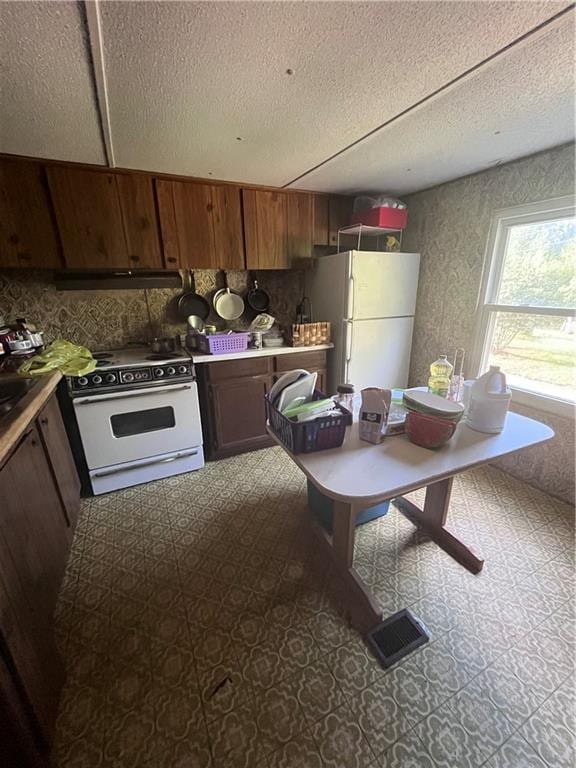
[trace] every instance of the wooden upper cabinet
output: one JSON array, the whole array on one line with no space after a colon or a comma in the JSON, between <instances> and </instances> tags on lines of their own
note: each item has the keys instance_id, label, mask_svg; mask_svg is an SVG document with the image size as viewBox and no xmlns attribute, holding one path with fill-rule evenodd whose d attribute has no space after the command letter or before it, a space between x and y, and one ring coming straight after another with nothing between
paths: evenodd
<instances>
[{"instance_id":1,"label":"wooden upper cabinet","mask_svg":"<svg viewBox=\"0 0 576 768\"><path fill-rule=\"evenodd\" d=\"M0 164L0 266L10 267L60 268L62 264L56 228L53 219L44 172L41 163L1 159Z\"/></svg>"},{"instance_id":2,"label":"wooden upper cabinet","mask_svg":"<svg viewBox=\"0 0 576 768\"><path fill-rule=\"evenodd\" d=\"M353 203L353 198L340 196L330 196L328 204L329 218L328 245L337 245L338 241L338 231L342 228L350 225L352 215Z\"/></svg>"},{"instance_id":3,"label":"wooden upper cabinet","mask_svg":"<svg viewBox=\"0 0 576 768\"><path fill-rule=\"evenodd\" d=\"M329 196L319 194L314 196L314 239L313 241L315 245L329 245Z\"/></svg>"},{"instance_id":4,"label":"wooden upper cabinet","mask_svg":"<svg viewBox=\"0 0 576 768\"><path fill-rule=\"evenodd\" d=\"M316 194L314 198L314 244L325 246L337 245L339 229L350 225L353 201L352 197Z\"/></svg>"},{"instance_id":5,"label":"wooden upper cabinet","mask_svg":"<svg viewBox=\"0 0 576 768\"><path fill-rule=\"evenodd\" d=\"M162 260L156 222L156 218L151 177L135 174L117 174L58 166L48 166L47 171L51 193L63 247L66 266L72 268L95 268L162 267Z\"/></svg>"},{"instance_id":6,"label":"wooden upper cabinet","mask_svg":"<svg viewBox=\"0 0 576 768\"><path fill-rule=\"evenodd\" d=\"M290 266L287 250L287 218L286 197L284 193L279 192L243 189L244 226L246 249L246 263L247 269L284 269Z\"/></svg>"},{"instance_id":7,"label":"wooden upper cabinet","mask_svg":"<svg viewBox=\"0 0 576 768\"><path fill-rule=\"evenodd\" d=\"M311 259L313 255L314 215L314 198L312 194L302 193L286 194L287 222L287 253L290 266L297 267L305 266Z\"/></svg>"},{"instance_id":8,"label":"wooden upper cabinet","mask_svg":"<svg viewBox=\"0 0 576 768\"><path fill-rule=\"evenodd\" d=\"M125 233L129 264L136 267L161 269L163 264L152 177L131 173L115 175L116 180Z\"/></svg>"},{"instance_id":9,"label":"wooden upper cabinet","mask_svg":"<svg viewBox=\"0 0 576 768\"><path fill-rule=\"evenodd\" d=\"M244 269L244 260L240 191L235 187L172 181L156 179L156 188L165 258L169 268Z\"/></svg>"},{"instance_id":10,"label":"wooden upper cabinet","mask_svg":"<svg viewBox=\"0 0 576 768\"><path fill-rule=\"evenodd\" d=\"M214 242L218 266L222 269L232 269L241 270L245 269L245 261L240 188L222 185L212 187L211 195L212 211L214 230Z\"/></svg>"},{"instance_id":11,"label":"wooden upper cabinet","mask_svg":"<svg viewBox=\"0 0 576 768\"><path fill-rule=\"evenodd\" d=\"M313 195L305 193L289 193L248 189L243 189L245 242L247 269L286 269L304 266L311 257L313 248L314 210Z\"/></svg>"}]
</instances>

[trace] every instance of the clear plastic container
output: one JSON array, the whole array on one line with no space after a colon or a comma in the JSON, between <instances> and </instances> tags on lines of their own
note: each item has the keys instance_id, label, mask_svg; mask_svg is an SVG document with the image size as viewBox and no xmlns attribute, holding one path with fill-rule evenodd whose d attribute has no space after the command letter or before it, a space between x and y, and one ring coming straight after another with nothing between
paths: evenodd
<instances>
[{"instance_id":1,"label":"clear plastic container","mask_svg":"<svg viewBox=\"0 0 576 768\"><path fill-rule=\"evenodd\" d=\"M346 383L337 385L337 392L335 400L352 413L354 406L355 390L353 384Z\"/></svg>"},{"instance_id":2,"label":"clear plastic container","mask_svg":"<svg viewBox=\"0 0 576 768\"><path fill-rule=\"evenodd\" d=\"M430 369L430 376L428 382L428 391L445 398L448 397L453 369L453 365L449 362L446 355L442 353L436 361L431 364Z\"/></svg>"}]
</instances>

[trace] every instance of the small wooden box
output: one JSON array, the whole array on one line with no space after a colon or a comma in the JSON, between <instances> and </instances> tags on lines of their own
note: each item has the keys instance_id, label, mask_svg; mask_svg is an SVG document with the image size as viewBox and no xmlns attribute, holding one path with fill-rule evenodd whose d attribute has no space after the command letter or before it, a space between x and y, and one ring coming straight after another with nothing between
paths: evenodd
<instances>
[{"instance_id":1,"label":"small wooden box","mask_svg":"<svg viewBox=\"0 0 576 768\"><path fill-rule=\"evenodd\" d=\"M331 326L330 322L314 322L316 323L297 324L293 324L291 330L291 344L293 347L312 346L330 343L331 333Z\"/></svg>"}]
</instances>

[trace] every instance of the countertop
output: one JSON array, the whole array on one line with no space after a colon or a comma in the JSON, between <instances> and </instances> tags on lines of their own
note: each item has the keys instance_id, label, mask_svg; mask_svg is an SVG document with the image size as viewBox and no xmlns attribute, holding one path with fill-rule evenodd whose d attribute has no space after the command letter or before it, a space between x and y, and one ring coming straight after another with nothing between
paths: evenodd
<instances>
[{"instance_id":1,"label":"countertop","mask_svg":"<svg viewBox=\"0 0 576 768\"><path fill-rule=\"evenodd\" d=\"M61 372L55 371L49 375L40 377L37 384L21 399L12 411L0 420L0 466L55 390L62 377ZM8 374L0 374L0 380L18 377Z\"/></svg>"},{"instance_id":2,"label":"countertop","mask_svg":"<svg viewBox=\"0 0 576 768\"><path fill-rule=\"evenodd\" d=\"M192 353L193 360L194 364L208 363L212 363L220 361L245 359L303 353L332 349L334 344L323 344L314 346L294 347L287 346L272 348L264 348L260 350L248 350L240 352L236 352L217 355L213 355L200 353Z\"/></svg>"}]
</instances>

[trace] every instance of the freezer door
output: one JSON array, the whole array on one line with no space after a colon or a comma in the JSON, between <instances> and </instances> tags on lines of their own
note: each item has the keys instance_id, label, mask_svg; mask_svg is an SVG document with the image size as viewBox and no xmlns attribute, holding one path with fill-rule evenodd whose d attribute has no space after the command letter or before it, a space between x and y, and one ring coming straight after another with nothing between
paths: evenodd
<instances>
[{"instance_id":1,"label":"freezer door","mask_svg":"<svg viewBox=\"0 0 576 768\"><path fill-rule=\"evenodd\" d=\"M349 281L347 319L359 320L373 318L414 316L415 310L420 258L419 254L407 253L365 252L355 251L352 255Z\"/></svg>"},{"instance_id":2,"label":"freezer door","mask_svg":"<svg viewBox=\"0 0 576 768\"><path fill-rule=\"evenodd\" d=\"M347 333L344 348L346 352L346 380L354 385L357 392L363 388L373 386L388 388L406 388L408 380L414 317L395 318L355 321L346 324Z\"/></svg>"}]
</instances>

